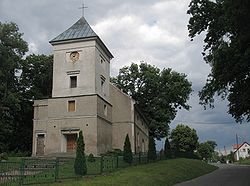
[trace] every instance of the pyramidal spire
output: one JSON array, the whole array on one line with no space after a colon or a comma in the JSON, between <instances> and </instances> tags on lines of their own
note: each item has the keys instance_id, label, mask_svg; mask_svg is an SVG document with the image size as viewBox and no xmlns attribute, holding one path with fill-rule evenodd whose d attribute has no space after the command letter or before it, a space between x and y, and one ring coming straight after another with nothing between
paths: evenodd
<instances>
[{"instance_id":1,"label":"pyramidal spire","mask_svg":"<svg viewBox=\"0 0 250 186\"><path fill-rule=\"evenodd\" d=\"M98 36L93 30L88 23L84 17L82 16L81 18L68 29L50 41L53 45L53 43L59 41L63 41L79 39L94 37L98 37Z\"/></svg>"}]
</instances>

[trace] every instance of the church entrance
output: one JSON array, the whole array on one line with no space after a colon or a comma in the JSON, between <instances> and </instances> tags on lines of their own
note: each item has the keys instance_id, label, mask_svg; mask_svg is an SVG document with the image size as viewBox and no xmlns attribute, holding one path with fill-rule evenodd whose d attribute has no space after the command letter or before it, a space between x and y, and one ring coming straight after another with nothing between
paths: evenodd
<instances>
[{"instance_id":1,"label":"church entrance","mask_svg":"<svg viewBox=\"0 0 250 186\"><path fill-rule=\"evenodd\" d=\"M67 145L67 152L75 152L76 148L76 146L77 134L68 134L66 135Z\"/></svg>"},{"instance_id":2,"label":"church entrance","mask_svg":"<svg viewBox=\"0 0 250 186\"><path fill-rule=\"evenodd\" d=\"M36 155L39 156L43 156L44 155L44 151L45 143L44 145L45 139L45 134L38 134L37 137L37 148Z\"/></svg>"}]
</instances>

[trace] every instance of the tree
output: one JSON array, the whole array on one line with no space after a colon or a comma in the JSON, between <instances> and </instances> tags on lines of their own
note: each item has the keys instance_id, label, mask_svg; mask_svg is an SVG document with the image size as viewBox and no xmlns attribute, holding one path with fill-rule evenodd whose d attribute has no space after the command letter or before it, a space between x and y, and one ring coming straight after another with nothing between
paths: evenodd
<instances>
[{"instance_id":1,"label":"tree","mask_svg":"<svg viewBox=\"0 0 250 186\"><path fill-rule=\"evenodd\" d=\"M210 144L206 142L202 143L201 142L198 146L197 151L199 155L202 159L208 160L212 158L212 155L214 151Z\"/></svg>"},{"instance_id":2,"label":"tree","mask_svg":"<svg viewBox=\"0 0 250 186\"><path fill-rule=\"evenodd\" d=\"M217 146L216 142L214 141L209 140L205 142L208 143L214 152L216 146Z\"/></svg>"},{"instance_id":3,"label":"tree","mask_svg":"<svg viewBox=\"0 0 250 186\"><path fill-rule=\"evenodd\" d=\"M27 56L25 60L23 60L21 64L22 66L22 73L20 77L20 92L22 92L25 98L33 100L36 99L46 98L51 97L52 91L52 84L53 62L53 56L51 55L47 56L45 55L37 55L33 54L28 56Z\"/></svg>"},{"instance_id":4,"label":"tree","mask_svg":"<svg viewBox=\"0 0 250 186\"><path fill-rule=\"evenodd\" d=\"M208 76L207 81L205 85L199 94L200 98L200 104L207 106L213 107L214 97L217 95L229 101L228 107L229 107L228 113L232 115L235 118L236 122L241 122L245 119L250 122L250 65L249 61L250 57L250 20L250 1L240 0L235 1L233 0L192 0L189 6L189 9L187 13L191 15L188 27L189 31L189 35L192 39L203 32L206 33L204 41L205 43L203 51L204 60L211 66L211 72Z\"/></svg>"},{"instance_id":5,"label":"tree","mask_svg":"<svg viewBox=\"0 0 250 186\"><path fill-rule=\"evenodd\" d=\"M85 152L85 147L82 131L79 132L79 137L77 139L77 145L76 156L74 164L74 168L75 172L76 175L80 175L82 176L86 174L87 173L87 169L85 153L84 150Z\"/></svg>"},{"instance_id":6,"label":"tree","mask_svg":"<svg viewBox=\"0 0 250 186\"><path fill-rule=\"evenodd\" d=\"M157 156L156 157L156 152L155 141L153 137L151 135L149 138L148 154L148 159L151 160L156 160Z\"/></svg>"},{"instance_id":7,"label":"tree","mask_svg":"<svg viewBox=\"0 0 250 186\"><path fill-rule=\"evenodd\" d=\"M175 129L173 129L170 135L171 143L173 147L173 148L177 154L180 153L192 154L197 148L198 144L198 137L195 130L189 127L182 124L178 124Z\"/></svg>"},{"instance_id":8,"label":"tree","mask_svg":"<svg viewBox=\"0 0 250 186\"><path fill-rule=\"evenodd\" d=\"M23 60L20 63L21 74L18 78L17 91L19 95L20 105L20 112L16 113L15 120L15 127L13 128L12 135L9 146L9 150L20 151L27 151L27 152L31 151L32 142L33 116L33 101L36 99L47 98L51 96L52 88L52 74L53 56L39 55L35 55L33 54L28 56Z\"/></svg>"},{"instance_id":9,"label":"tree","mask_svg":"<svg viewBox=\"0 0 250 186\"><path fill-rule=\"evenodd\" d=\"M166 158L171 158L171 146L168 138L166 138L164 148L164 154Z\"/></svg>"},{"instance_id":10,"label":"tree","mask_svg":"<svg viewBox=\"0 0 250 186\"><path fill-rule=\"evenodd\" d=\"M22 38L23 34L19 33L19 27L14 23L0 23L0 153L4 151L8 151L11 142L13 130L15 129L17 124L16 119L18 114L21 110L20 102L20 95L17 89L18 85L18 81L17 74L20 67L20 63L24 55L28 50L28 46L26 42Z\"/></svg>"},{"instance_id":11,"label":"tree","mask_svg":"<svg viewBox=\"0 0 250 186\"><path fill-rule=\"evenodd\" d=\"M124 161L130 164L131 164L133 160L133 156L131 148L131 145L128 134L127 133L125 140L123 150L123 157Z\"/></svg>"},{"instance_id":12,"label":"tree","mask_svg":"<svg viewBox=\"0 0 250 186\"><path fill-rule=\"evenodd\" d=\"M186 79L186 75L173 71L170 69L163 69L161 72L160 69L156 67L146 63L142 63L139 65L132 63L130 67L127 66L120 69L118 76L116 78L112 78L111 81L120 89L127 94L131 96L149 121L149 130L150 136L156 137L157 139L168 136L168 123L175 118L178 108L183 108L188 110L190 107L186 103L192 90L191 87L191 83Z\"/></svg>"}]
</instances>

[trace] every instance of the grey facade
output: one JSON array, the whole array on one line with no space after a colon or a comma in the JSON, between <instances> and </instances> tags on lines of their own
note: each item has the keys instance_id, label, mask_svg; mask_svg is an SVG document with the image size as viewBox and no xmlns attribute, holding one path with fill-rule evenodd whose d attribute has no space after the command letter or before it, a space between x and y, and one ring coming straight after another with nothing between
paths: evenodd
<instances>
[{"instance_id":1,"label":"grey facade","mask_svg":"<svg viewBox=\"0 0 250 186\"><path fill-rule=\"evenodd\" d=\"M74 155L76 146L76 139L81 129L84 135L85 147L87 154L93 153L95 156L113 149L122 149L126 134L129 134L133 152L146 152L148 147L148 130L145 119L135 106L133 100L110 83L110 61L113 57L109 50L95 33L83 17L74 24L74 25L51 41L54 53L53 72L53 81L52 98L34 101L33 147L32 156L38 156L62 154Z\"/></svg>"}]
</instances>

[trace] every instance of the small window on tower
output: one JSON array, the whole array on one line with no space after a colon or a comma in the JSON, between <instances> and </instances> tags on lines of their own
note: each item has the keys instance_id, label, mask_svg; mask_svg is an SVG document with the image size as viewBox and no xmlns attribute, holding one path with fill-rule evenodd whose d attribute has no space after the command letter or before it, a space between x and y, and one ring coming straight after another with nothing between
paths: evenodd
<instances>
[{"instance_id":1,"label":"small window on tower","mask_svg":"<svg viewBox=\"0 0 250 186\"><path fill-rule=\"evenodd\" d=\"M74 112L75 110L75 100L72 100L68 101L68 112Z\"/></svg>"},{"instance_id":2,"label":"small window on tower","mask_svg":"<svg viewBox=\"0 0 250 186\"><path fill-rule=\"evenodd\" d=\"M77 87L77 76L70 76L70 88L74 88Z\"/></svg>"},{"instance_id":3,"label":"small window on tower","mask_svg":"<svg viewBox=\"0 0 250 186\"><path fill-rule=\"evenodd\" d=\"M107 105L104 105L104 115L107 116Z\"/></svg>"},{"instance_id":4,"label":"small window on tower","mask_svg":"<svg viewBox=\"0 0 250 186\"><path fill-rule=\"evenodd\" d=\"M101 92L104 93L104 80L101 80Z\"/></svg>"}]
</instances>

